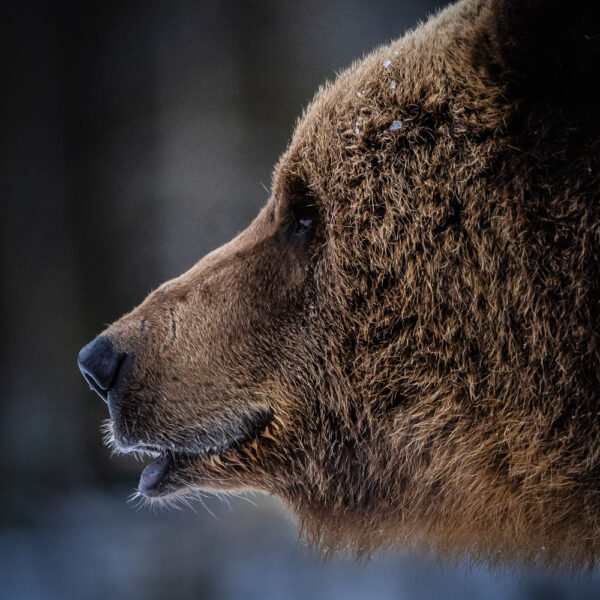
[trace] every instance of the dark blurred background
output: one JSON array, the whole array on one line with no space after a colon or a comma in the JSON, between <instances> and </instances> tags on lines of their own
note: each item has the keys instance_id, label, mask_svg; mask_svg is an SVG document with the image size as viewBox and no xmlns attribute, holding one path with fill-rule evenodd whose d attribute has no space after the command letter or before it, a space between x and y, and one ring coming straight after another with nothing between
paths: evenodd
<instances>
[{"instance_id":1,"label":"dark blurred background","mask_svg":"<svg viewBox=\"0 0 600 600\"><path fill-rule=\"evenodd\" d=\"M260 496L223 500L212 498L180 511L153 511L127 502L143 466L125 457L111 458L98 429L107 412L104 403L87 389L75 365L78 349L167 278L174 277L246 226L267 199L272 167L289 140L297 118L320 84L373 48L400 35L444 3L435 0L287 1L130 1L95 3L59 1L14 3L1 9L3 115L1 180L3 192L1 225L0 368L0 598L261 598L539 598L600 598L599 575L555 576L543 572L499 573L460 565L446 566L402 554L387 553L362 566L341 557L325 565L296 536L294 521L277 500Z\"/></svg>"}]
</instances>

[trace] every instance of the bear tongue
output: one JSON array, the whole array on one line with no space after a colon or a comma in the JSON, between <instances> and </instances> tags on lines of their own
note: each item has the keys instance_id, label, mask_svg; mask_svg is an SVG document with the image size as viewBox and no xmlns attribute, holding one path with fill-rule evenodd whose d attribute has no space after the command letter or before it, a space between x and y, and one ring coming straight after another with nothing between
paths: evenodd
<instances>
[{"instance_id":1,"label":"bear tongue","mask_svg":"<svg viewBox=\"0 0 600 600\"><path fill-rule=\"evenodd\" d=\"M141 474L139 482L139 489L145 496L155 496L160 494L160 488L163 481L174 465L173 455L169 451L165 451L157 458L148 464L144 469Z\"/></svg>"}]
</instances>

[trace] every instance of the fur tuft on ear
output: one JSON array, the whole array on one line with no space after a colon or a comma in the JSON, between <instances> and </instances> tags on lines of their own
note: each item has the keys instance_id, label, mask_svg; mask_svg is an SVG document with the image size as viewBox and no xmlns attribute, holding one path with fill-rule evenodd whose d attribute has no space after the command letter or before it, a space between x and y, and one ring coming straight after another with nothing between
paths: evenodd
<instances>
[{"instance_id":1,"label":"fur tuft on ear","mask_svg":"<svg viewBox=\"0 0 600 600\"><path fill-rule=\"evenodd\" d=\"M586 104L597 101L600 95L598 81L600 77L600 0L490 0L492 23L490 34L494 56L504 78L510 82L518 92L528 96L533 95L574 99Z\"/></svg>"}]
</instances>

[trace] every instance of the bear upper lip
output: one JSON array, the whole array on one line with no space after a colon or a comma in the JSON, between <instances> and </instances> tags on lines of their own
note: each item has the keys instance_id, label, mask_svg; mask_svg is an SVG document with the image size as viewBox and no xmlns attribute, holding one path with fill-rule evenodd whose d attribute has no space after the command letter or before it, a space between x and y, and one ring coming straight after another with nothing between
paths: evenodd
<instances>
[{"instance_id":1,"label":"bear upper lip","mask_svg":"<svg viewBox=\"0 0 600 600\"><path fill-rule=\"evenodd\" d=\"M242 416L238 420L219 424L218 433L209 429L198 432L196 441L174 442L151 442L124 444L119 444L119 448L124 452L145 452L153 454L168 452L178 455L185 455L192 456L216 454L221 453L232 447L245 442L259 435L274 417L273 409L263 409L255 409Z\"/></svg>"}]
</instances>

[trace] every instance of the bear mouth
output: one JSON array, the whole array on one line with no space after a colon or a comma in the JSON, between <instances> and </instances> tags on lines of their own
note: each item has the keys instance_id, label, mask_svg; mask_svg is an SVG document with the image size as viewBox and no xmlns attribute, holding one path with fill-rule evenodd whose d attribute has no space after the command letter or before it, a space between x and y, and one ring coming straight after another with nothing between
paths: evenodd
<instances>
[{"instance_id":1,"label":"bear mouth","mask_svg":"<svg viewBox=\"0 0 600 600\"><path fill-rule=\"evenodd\" d=\"M149 499L167 496L190 484L181 473L191 462L223 456L227 452L241 449L244 445L260 436L275 415L271 409L260 409L247 414L233 422L223 423L210 430L204 430L197 434L193 442L189 443L137 444L125 448L121 447L121 451L152 455L153 459L142 471L138 485L138 493Z\"/></svg>"}]
</instances>

